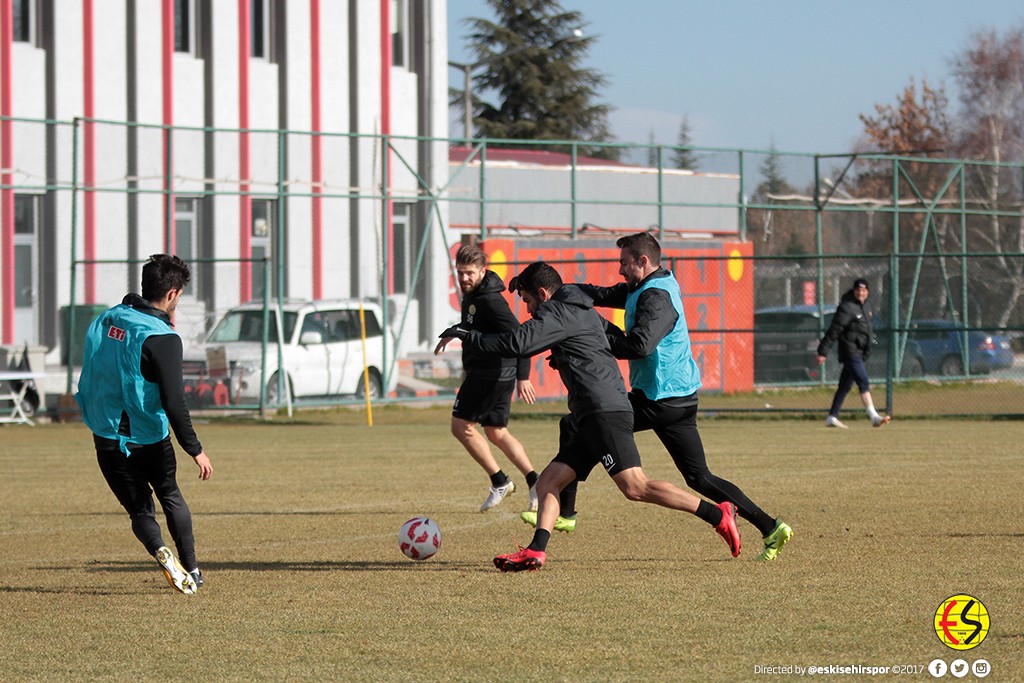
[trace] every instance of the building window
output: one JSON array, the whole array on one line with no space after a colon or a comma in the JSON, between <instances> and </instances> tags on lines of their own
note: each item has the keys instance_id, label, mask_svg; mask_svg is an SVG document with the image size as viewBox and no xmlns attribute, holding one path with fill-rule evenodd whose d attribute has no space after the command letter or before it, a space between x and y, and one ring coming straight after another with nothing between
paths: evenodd
<instances>
[{"instance_id":1,"label":"building window","mask_svg":"<svg viewBox=\"0 0 1024 683\"><path fill-rule=\"evenodd\" d=\"M265 268L270 267L270 296L274 296L276 285L276 273L273 267L272 250L274 235L274 226L276 219L277 201L269 199L258 199L254 198L251 202L252 228L251 241L251 255L252 259L251 278L251 289L253 299L263 299L265 294Z\"/></svg>"},{"instance_id":2,"label":"building window","mask_svg":"<svg viewBox=\"0 0 1024 683\"><path fill-rule=\"evenodd\" d=\"M193 0L174 0L174 52L193 53L195 8Z\"/></svg>"},{"instance_id":3,"label":"building window","mask_svg":"<svg viewBox=\"0 0 1024 683\"><path fill-rule=\"evenodd\" d=\"M35 43L35 11L36 9L34 0L13 0L12 5L12 34L14 42Z\"/></svg>"},{"instance_id":4,"label":"building window","mask_svg":"<svg viewBox=\"0 0 1024 683\"><path fill-rule=\"evenodd\" d=\"M394 203L393 208L393 272L394 292L398 294L408 294L414 291L415 285L412 280L421 241L423 237L421 231L417 230L412 217L413 204L405 203ZM424 276L421 270L420 279Z\"/></svg>"},{"instance_id":5,"label":"building window","mask_svg":"<svg viewBox=\"0 0 1024 683\"><path fill-rule=\"evenodd\" d=\"M37 240L40 210L40 197L35 195L15 195L14 245L15 261L15 308L32 308L36 299L37 278L36 259Z\"/></svg>"},{"instance_id":6,"label":"building window","mask_svg":"<svg viewBox=\"0 0 1024 683\"><path fill-rule=\"evenodd\" d=\"M195 198L175 197L175 235L174 254L190 265L191 269L195 272L194 260L197 256L195 247L198 243L199 205L199 200ZM189 296L197 295L196 288L197 278L192 278L182 294Z\"/></svg>"},{"instance_id":7,"label":"building window","mask_svg":"<svg viewBox=\"0 0 1024 683\"><path fill-rule=\"evenodd\" d=\"M407 0L391 0L390 17L390 23L392 42L392 66L407 67L408 49L408 21Z\"/></svg>"},{"instance_id":8,"label":"building window","mask_svg":"<svg viewBox=\"0 0 1024 683\"><path fill-rule=\"evenodd\" d=\"M272 0L250 0L250 56L273 62L274 58L272 49L273 39Z\"/></svg>"}]
</instances>

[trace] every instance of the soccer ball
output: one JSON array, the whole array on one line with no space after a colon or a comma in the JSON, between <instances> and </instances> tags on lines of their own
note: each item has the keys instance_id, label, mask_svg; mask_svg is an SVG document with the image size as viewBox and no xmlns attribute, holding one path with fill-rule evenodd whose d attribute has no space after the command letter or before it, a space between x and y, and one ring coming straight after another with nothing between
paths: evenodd
<instances>
[{"instance_id":1,"label":"soccer ball","mask_svg":"<svg viewBox=\"0 0 1024 683\"><path fill-rule=\"evenodd\" d=\"M399 548L410 559L420 561L428 559L438 552L441 542L441 532L437 523L429 518L425 517L413 517L403 524L398 534Z\"/></svg>"}]
</instances>

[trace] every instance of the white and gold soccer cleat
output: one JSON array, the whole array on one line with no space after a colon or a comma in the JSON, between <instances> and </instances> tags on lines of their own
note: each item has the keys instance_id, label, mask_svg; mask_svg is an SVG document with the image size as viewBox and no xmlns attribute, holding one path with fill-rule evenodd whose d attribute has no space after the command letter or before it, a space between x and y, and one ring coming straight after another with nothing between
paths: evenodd
<instances>
[{"instance_id":1,"label":"white and gold soccer cleat","mask_svg":"<svg viewBox=\"0 0 1024 683\"><path fill-rule=\"evenodd\" d=\"M197 589L197 585L194 579L182 566L168 547L162 546L157 550L155 557L162 569L166 579L171 586L180 592L189 595L194 594Z\"/></svg>"}]
</instances>

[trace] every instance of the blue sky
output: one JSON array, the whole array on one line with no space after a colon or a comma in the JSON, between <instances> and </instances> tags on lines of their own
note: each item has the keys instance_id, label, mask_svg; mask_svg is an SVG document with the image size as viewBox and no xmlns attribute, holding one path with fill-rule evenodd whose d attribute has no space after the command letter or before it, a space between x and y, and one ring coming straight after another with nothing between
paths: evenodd
<instances>
[{"instance_id":1,"label":"blue sky","mask_svg":"<svg viewBox=\"0 0 1024 683\"><path fill-rule=\"evenodd\" d=\"M561 0L563 9L583 12L586 34L597 37L584 64L605 74L609 81L599 99L616 109L608 119L618 140L647 143L652 130L657 143L675 145L683 115L688 116L694 146L767 150L772 143L778 151L827 154L849 152L864 129L857 115L873 113L875 103L892 104L911 78L945 87L954 108L958 104L948 61L965 48L972 31L1024 26L1024 3L1019 0L862 0L842 2L789 0L774 3L706 0ZM463 17L495 18L485 0L448 0L449 60L469 62ZM461 72L450 69L451 84L461 90ZM461 136L461 124L456 124L451 133Z\"/></svg>"}]
</instances>

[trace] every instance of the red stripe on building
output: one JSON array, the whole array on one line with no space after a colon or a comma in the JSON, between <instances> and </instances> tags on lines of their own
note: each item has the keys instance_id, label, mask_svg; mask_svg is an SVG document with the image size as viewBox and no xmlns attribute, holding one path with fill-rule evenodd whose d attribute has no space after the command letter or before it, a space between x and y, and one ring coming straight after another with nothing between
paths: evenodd
<instances>
[{"instance_id":1,"label":"red stripe on building","mask_svg":"<svg viewBox=\"0 0 1024 683\"><path fill-rule=\"evenodd\" d=\"M0 190L0 231L2 271L2 344L14 344L14 311L15 289L14 256L14 198L11 169L13 165L12 122L2 118L0 125L0 182L4 189ZM13 31L12 0L0 0L0 116L7 117L12 116L12 51Z\"/></svg>"}]
</instances>

